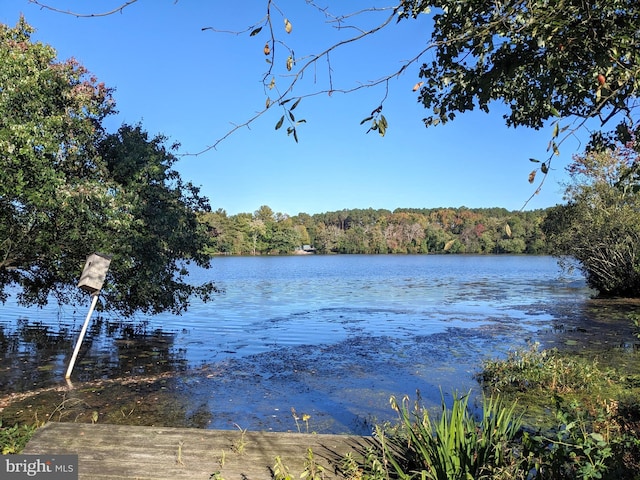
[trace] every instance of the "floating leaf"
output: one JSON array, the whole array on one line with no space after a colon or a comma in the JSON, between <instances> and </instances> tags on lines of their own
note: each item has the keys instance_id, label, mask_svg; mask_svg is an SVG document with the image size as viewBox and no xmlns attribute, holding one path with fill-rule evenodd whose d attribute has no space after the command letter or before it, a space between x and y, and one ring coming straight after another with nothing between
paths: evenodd
<instances>
[{"instance_id":1,"label":"floating leaf","mask_svg":"<svg viewBox=\"0 0 640 480\"><path fill-rule=\"evenodd\" d=\"M254 36L258 34L262 29L262 27L259 27L257 28L252 31L251 30L250 36Z\"/></svg>"},{"instance_id":2,"label":"floating leaf","mask_svg":"<svg viewBox=\"0 0 640 480\"><path fill-rule=\"evenodd\" d=\"M537 172L538 171L534 170L529 174L528 178L528 182L531 183L533 183L535 181L535 177Z\"/></svg>"},{"instance_id":3,"label":"floating leaf","mask_svg":"<svg viewBox=\"0 0 640 480\"><path fill-rule=\"evenodd\" d=\"M285 28L286 33L291 33L292 29L292 25L290 21L289 20L285 18L284 20Z\"/></svg>"},{"instance_id":4,"label":"floating leaf","mask_svg":"<svg viewBox=\"0 0 640 480\"><path fill-rule=\"evenodd\" d=\"M275 130L277 130L281 128L283 124L284 120L284 114L277 123L275 127Z\"/></svg>"}]
</instances>

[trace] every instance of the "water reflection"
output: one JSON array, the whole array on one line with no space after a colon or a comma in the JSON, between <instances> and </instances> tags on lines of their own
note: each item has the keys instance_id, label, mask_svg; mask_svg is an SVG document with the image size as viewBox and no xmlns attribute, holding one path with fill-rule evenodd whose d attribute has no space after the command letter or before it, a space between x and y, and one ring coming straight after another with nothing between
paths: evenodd
<instances>
[{"instance_id":1,"label":"water reflection","mask_svg":"<svg viewBox=\"0 0 640 480\"><path fill-rule=\"evenodd\" d=\"M0 372L0 388L4 391L23 391L36 386L59 381L59 372L55 371L54 367L73 346L70 329L64 327L58 328L38 322L31 323L27 318L18 318L16 327L14 331L4 325L0 326Z\"/></svg>"},{"instance_id":2,"label":"water reflection","mask_svg":"<svg viewBox=\"0 0 640 480\"><path fill-rule=\"evenodd\" d=\"M100 379L130 377L136 375L154 375L185 370L187 364L184 349L174 349L175 332L164 331L160 328L150 328L147 320L134 323L119 321L111 321L99 316L91 323L82 345L74 371L74 379L81 382L92 381ZM25 317L17 319L15 331L7 325L0 325L0 390L4 392L18 392L59 384L66 370L78 333L67 325L48 325L41 322L31 322Z\"/></svg>"},{"instance_id":3,"label":"water reflection","mask_svg":"<svg viewBox=\"0 0 640 480\"><path fill-rule=\"evenodd\" d=\"M246 428L254 430L295 430L290 408L312 415L313 431L331 433L369 433L372 423L395 418L388 406L389 395L411 394L420 389L423 400L439 406L441 393L479 389L473 376L484 358L505 355L510 350L538 340L545 345L585 349L593 345L604 347L634 343L628 319L629 307L593 302L581 276L564 276L550 257L377 256L215 258L213 271L193 271L199 281L214 278L226 292L209 304L195 303L184 317L166 315L123 321L102 314L93 319L73 372L74 391L66 390L63 377L84 317L80 312L22 309L10 304L0 312L0 388L7 404L6 395L34 391L22 404L5 408L1 416L31 420L52 415L71 421L90 421L95 411L101 422L219 428Z\"/></svg>"}]
</instances>

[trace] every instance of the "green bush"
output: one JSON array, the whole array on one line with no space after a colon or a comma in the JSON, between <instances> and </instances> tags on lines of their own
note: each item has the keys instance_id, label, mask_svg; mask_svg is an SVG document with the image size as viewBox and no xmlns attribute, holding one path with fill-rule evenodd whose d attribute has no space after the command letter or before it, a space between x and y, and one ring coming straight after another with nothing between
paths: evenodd
<instances>
[{"instance_id":1,"label":"green bush","mask_svg":"<svg viewBox=\"0 0 640 480\"><path fill-rule=\"evenodd\" d=\"M614 373L611 369L601 369L595 359L586 360L573 356L562 354L555 349L539 350L539 343L533 343L528 350L520 350L509 353L506 359L485 361L482 371L476 376L482 384L491 391L507 393L537 389L542 389L549 393L556 393L560 394L588 389L593 390L599 382L612 380Z\"/></svg>"}]
</instances>

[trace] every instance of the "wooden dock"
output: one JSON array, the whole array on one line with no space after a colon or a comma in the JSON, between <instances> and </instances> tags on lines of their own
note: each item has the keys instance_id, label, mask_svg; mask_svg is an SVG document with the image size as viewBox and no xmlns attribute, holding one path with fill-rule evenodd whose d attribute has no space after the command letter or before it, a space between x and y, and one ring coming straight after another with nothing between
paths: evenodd
<instances>
[{"instance_id":1,"label":"wooden dock","mask_svg":"<svg viewBox=\"0 0 640 480\"><path fill-rule=\"evenodd\" d=\"M98 479L177 479L182 478L211 480L273 480L277 455L293 479L299 479L304 470L310 448L313 462L323 468L323 477L328 480L344 478L339 469L341 461L348 452L360 460L365 451L377 443L372 437L337 435L212 430L73 423L49 423L35 432L22 454L77 454L79 480Z\"/></svg>"}]
</instances>

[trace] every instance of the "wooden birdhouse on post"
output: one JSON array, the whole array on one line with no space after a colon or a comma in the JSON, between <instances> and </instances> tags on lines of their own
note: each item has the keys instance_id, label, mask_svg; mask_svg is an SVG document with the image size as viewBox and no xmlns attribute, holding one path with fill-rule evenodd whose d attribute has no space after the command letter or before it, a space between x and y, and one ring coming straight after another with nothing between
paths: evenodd
<instances>
[{"instance_id":1,"label":"wooden birdhouse on post","mask_svg":"<svg viewBox=\"0 0 640 480\"><path fill-rule=\"evenodd\" d=\"M99 253L94 253L88 256L77 287L92 295L98 293L102 287L111 261L111 257L107 255Z\"/></svg>"},{"instance_id":2,"label":"wooden birdhouse on post","mask_svg":"<svg viewBox=\"0 0 640 480\"><path fill-rule=\"evenodd\" d=\"M95 253L88 256L82 273L79 280L78 287L92 296L92 300L90 308L82 328L71 359L65 377L68 381L70 377L91 317L97 303L98 297L105 280L111 260L110 256L99 253Z\"/></svg>"}]
</instances>

